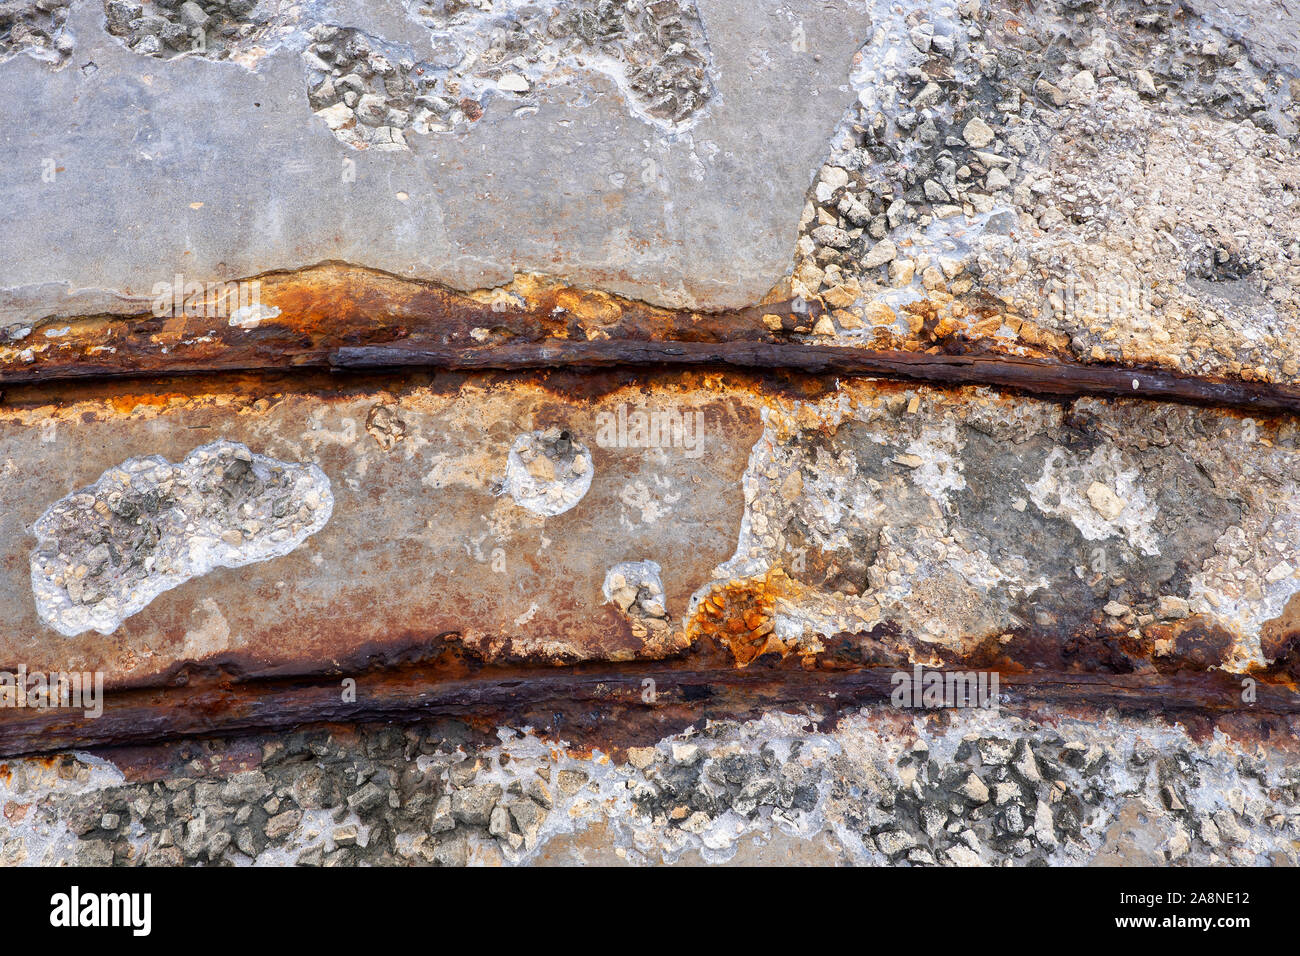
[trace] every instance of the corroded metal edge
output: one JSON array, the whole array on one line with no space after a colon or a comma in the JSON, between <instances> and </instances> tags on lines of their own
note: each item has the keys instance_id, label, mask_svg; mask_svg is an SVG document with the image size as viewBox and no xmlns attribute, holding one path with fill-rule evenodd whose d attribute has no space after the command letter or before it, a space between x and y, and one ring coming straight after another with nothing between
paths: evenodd
<instances>
[{"instance_id":1,"label":"corroded metal edge","mask_svg":"<svg viewBox=\"0 0 1300 956\"><path fill-rule=\"evenodd\" d=\"M452 679L438 666L380 670L356 676L355 697L341 694L338 679L299 679L242 683L206 680L173 687L110 694L101 718L88 720L71 711L0 712L0 756L7 757L80 749L120 746L218 734L272 731L312 724L405 721L452 717L488 727L505 723L532 726L540 733L581 746L620 747L657 739L704 719L743 718L776 708L806 712L822 721L859 707L889 707L896 667L856 667L828 671L774 663L743 670L727 667L692 667L681 662L636 662L547 669L494 668ZM1049 712L1115 712L1202 726L1203 730L1244 721L1262 735L1270 720L1300 713L1300 695L1293 684L1259 682L1252 703L1242 702L1240 677L1223 673L1178 673L1159 676L1054 672L1000 674L1000 707L1018 713L1047 708Z\"/></svg>"},{"instance_id":2,"label":"corroded metal edge","mask_svg":"<svg viewBox=\"0 0 1300 956\"><path fill-rule=\"evenodd\" d=\"M531 369L565 367L716 365L756 369L780 369L805 373L896 378L936 385L990 385L1054 397L1094 396L1136 398L1294 414L1300 412L1300 389L1200 377L1159 369L1080 365L1057 359L992 355L951 355L772 342L679 343L610 341L527 344L476 349L432 348L405 345L344 347L331 354L331 366L342 369L376 369L406 367L458 369Z\"/></svg>"},{"instance_id":3,"label":"corroded metal edge","mask_svg":"<svg viewBox=\"0 0 1300 956\"><path fill-rule=\"evenodd\" d=\"M906 306L909 334L878 336L871 347L818 344L810 334L832 307L821 299L790 297L788 282L782 282L760 303L732 311L672 310L530 274L498 288L467 292L333 261L292 272L270 272L247 279L211 284L166 301L166 315L153 314L145 296L132 314L52 318L10 333L0 348L0 385L93 381L126 377L241 372L383 369L402 367L467 370L712 365L825 374L891 377L939 385L988 384L1043 395L1132 397L1295 414L1300 411L1300 388L1281 384L1193 375L1147 364L1082 363L1048 338L1001 349L988 338L968 337L934 304L924 299ZM956 305L968 322L1003 321L996 302L975 293ZM250 286L256 306L243 305Z\"/></svg>"}]
</instances>

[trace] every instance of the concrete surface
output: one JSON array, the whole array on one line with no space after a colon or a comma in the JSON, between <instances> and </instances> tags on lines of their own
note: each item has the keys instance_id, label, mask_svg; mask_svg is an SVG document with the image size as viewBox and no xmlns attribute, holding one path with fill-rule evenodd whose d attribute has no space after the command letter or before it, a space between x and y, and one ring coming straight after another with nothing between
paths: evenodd
<instances>
[{"instance_id":1,"label":"concrete surface","mask_svg":"<svg viewBox=\"0 0 1300 956\"><path fill-rule=\"evenodd\" d=\"M308 105L302 51L311 22L354 25L422 53L429 31L398 2L285 4L288 28L249 69L232 60L140 57L106 32L99 1L75 3L69 22L78 39L74 61L59 71L25 55L0 64L0 129L6 161L0 177L0 308L13 317L114 310L115 295L143 295L178 271L202 282L337 259L468 288L506 283L516 270L566 275L570 281L673 305L742 306L758 300L787 270L802 198L852 91L847 84L848 62L869 31L869 6L853 0L748 3L740 0L701 0L699 9L711 50L717 94L690 129L673 134L632 115L618 88L604 74L538 91L535 112L521 114L495 101L471 129L411 139L410 152L355 151L336 140ZM57 171L51 183L41 179L47 159Z\"/></svg>"}]
</instances>

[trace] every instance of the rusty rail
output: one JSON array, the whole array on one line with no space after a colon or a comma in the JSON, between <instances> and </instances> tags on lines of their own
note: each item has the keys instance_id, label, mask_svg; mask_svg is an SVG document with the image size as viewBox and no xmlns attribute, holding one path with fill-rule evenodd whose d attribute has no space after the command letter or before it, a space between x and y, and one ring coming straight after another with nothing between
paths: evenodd
<instances>
[{"instance_id":1,"label":"rusty rail","mask_svg":"<svg viewBox=\"0 0 1300 956\"><path fill-rule=\"evenodd\" d=\"M1198 377L1160 369L1108 367L1065 362L1058 359L987 355L953 355L812 345L786 342L731 342L717 343L600 341L596 342L550 342L475 348L459 348L400 345L345 347L330 354L333 369L368 370L407 368L470 370L502 370L712 365L818 374L896 378L936 385L989 385L1055 397L1095 396L1157 400L1291 414L1300 413L1300 389Z\"/></svg>"},{"instance_id":2,"label":"rusty rail","mask_svg":"<svg viewBox=\"0 0 1300 956\"><path fill-rule=\"evenodd\" d=\"M177 687L123 691L111 694L102 716L91 720L69 710L0 711L0 756L16 756L72 749L128 745L217 734L281 730L308 724L413 720L449 716L490 727L495 720L521 720L577 743L607 744L615 735L621 745L653 740L705 718L748 717L767 709L792 708L829 718L849 708L889 705L896 666L817 671L777 663L748 669L688 666L680 662L638 662L625 664L584 664L567 668L489 669L475 675L450 678L433 666L384 669L356 676L355 701L344 700L338 678L300 678L244 682L206 679ZM1039 671L1000 674L1001 707L1018 714L1037 708L1094 714L1108 710L1172 720L1245 720L1249 723L1300 713L1300 695L1288 684L1258 682L1253 703L1241 701L1241 677L1220 672L1139 675Z\"/></svg>"},{"instance_id":3,"label":"rusty rail","mask_svg":"<svg viewBox=\"0 0 1300 956\"><path fill-rule=\"evenodd\" d=\"M287 392L342 397L329 372L356 382L429 372L503 373L562 370L593 384L619 375L643 379L682 368L739 370L737 377L810 382L845 377L870 377L944 387L986 386L1060 399L1090 396L1182 403L1282 415L1300 414L1300 388L1191 375L1163 368L1084 364L1065 356L996 354L954 339L927 351L818 345L794 340L823 307L776 303L725 313L676 312L550 286L534 294L527 310L501 313L486 303L440 289L383 276L330 275L308 281L292 275L276 287L289 322L252 329L220 328L208 344L186 350L171 345L200 332L203 322L84 320L67 347L30 363L0 362L0 384L16 386L10 400L68 401L93 395L109 382L148 376L151 385L190 376L248 376ZM279 729L315 722L417 719L441 714L484 720L524 720L569 738L592 738L619 725L621 738L654 738L708 716L745 715L767 708L796 707L832 714L844 707L886 704L896 668L843 661L807 669L792 662L739 669L719 659L688 656L667 661L533 666L500 663L448 670L414 660L356 671L356 700L344 701L332 665L295 676L265 670L248 676L200 668L146 685L115 686L97 721L68 710L0 710L0 756L127 744L206 734ZM1065 670L1066 662L1054 659L1038 669L1000 671L1006 707L1158 712L1173 719L1250 720L1300 713L1300 695L1284 675L1260 674L1254 703L1241 700L1241 677L1214 670L1127 673ZM591 338L578 318L608 307L613 317ZM652 703L643 699L645 680L658 686ZM95 352L99 341L116 343L117 352ZM572 304L579 295L593 295L596 304Z\"/></svg>"},{"instance_id":4,"label":"rusty rail","mask_svg":"<svg viewBox=\"0 0 1300 956\"><path fill-rule=\"evenodd\" d=\"M536 276L521 277L493 298L339 262L329 262L291 272L271 272L251 279L277 315L248 327L228 324L225 301L186 302L181 314L68 317L34 323L27 337L0 351L0 387L157 376L424 368L431 370L630 369L714 366L840 376L875 376L937 385L988 385L1051 397L1125 397L1289 414L1300 412L1300 387L1202 376L1156 366L1083 363L1055 346L1039 345L1003 350L986 340L940 335L925 302L914 304L922 331L888 348L820 345L802 339L829 310L821 300L784 299L726 311L669 309ZM962 306L973 319L998 313L999 302L973 293ZM67 326L56 340L44 339L38 330L53 325ZM30 341L43 343L27 356L21 351Z\"/></svg>"}]
</instances>

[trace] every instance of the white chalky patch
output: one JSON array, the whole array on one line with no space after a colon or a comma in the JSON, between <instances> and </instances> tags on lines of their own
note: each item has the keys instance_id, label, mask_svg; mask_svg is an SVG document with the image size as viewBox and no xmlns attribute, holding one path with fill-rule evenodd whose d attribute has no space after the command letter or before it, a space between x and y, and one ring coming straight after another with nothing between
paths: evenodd
<instances>
[{"instance_id":1,"label":"white chalky patch","mask_svg":"<svg viewBox=\"0 0 1300 956\"><path fill-rule=\"evenodd\" d=\"M573 508L587 493L593 478L592 456L588 448L557 428L521 434L513 443L508 456L503 490L520 506L536 514L548 517L559 515Z\"/></svg>"},{"instance_id":2,"label":"white chalky patch","mask_svg":"<svg viewBox=\"0 0 1300 956\"><path fill-rule=\"evenodd\" d=\"M212 597L205 597L194 610L191 615L197 624L185 633L182 656L187 659L197 659L211 656L226 650L230 647L231 633L228 621Z\"/></svg>"},{"instance_id":3,"label":"white chalky patch","mask_svg":"<svg viewBox=\"0 0 1300 956\"><path fill-rule=\"evenodd\" d=\"M278 307L259 304L253 304L238 308L232 312L228 320L228 326L248 329L255 328L263 321L274 318L280 315L281 311Z\"/></svg>"},{"instance_id":4,"label":"white chalky patch","mask_svg":"<svg viewBox=\"0 0 1300 956\"><path fill-rule=\"evenodd\" d=\"M66 637L92 630L108 635L162 593L219 567L235 568L287 555L329 521L334 502L328 477L315 464L284 462L251 452L244 444L222 440L198 447L176 465L159 456L132 458L105 471L94 484L62 498L49 507L32 526L38 543L30 558L32 591L40 619Z\"/></svg>"},{"instance_id":5,"label":"white chalky patch","mask_svg":"<svg viewBox=\"0 0 1300 956\"><path fill-rule=\"evenodd\" d=\"M911 471L911 478L915 485L923 490L941 504L947 505L950 491L966 489L966 482L962 472L963 466L959 458L963 445L957 434L955 423L950 421L939 427L928 424L924 426L920 437L909 444L907 452L921 459L921 464Z\"/></svg>"},{"instance_id":6,"label":"white chalky patch","mask_svg":"<svg viewBox=\"0 0 1300 956\"><path fill-rule=\"evenodd\" d=\"M638 480L626 483L619 493L619 501L623 505L618 518L620 526L630 532L641 526L649 526L671 516L675 504L681 499L682 493L675 490L672 480L660 475L654 475L649 482Z\"/></svg>"},{"instance_id":7,"label":"white chalky patch","mask_svg":"<svg viewBox=\"0 0 1300 956\"><path fill-rule=\"evenodd\" d=\"M646 616L663 617L666 608L665 593L661 578L661 566L653 560L618 563L608 570L601 590L606 601L614 604L626 614L635 602Z\"/></svg>"},{"instance_id":8,"label":"white chalky patch","mask_svg":"<svg viewBox=\"0 0 1300 956\"><path fill-rule=\"evenodd\" d=\"M1229 528L1216 543L1214 552L1205 562L1201 570L1191 578L1188 596L1192 612L1211 615L1240 636L1233 649L1233 657L1227 668L1231 670L1265 662L1260 640L1263 625L1281 615L1292 597L1300 590L1300 579L1294 566L1294 544L1300 537L1300 513L1288 510L1277 515L1262 532L1253 528L1250 537L1240 525ZM1285 501L1295 501L1300 490L1293 484L1279 496ZM1235 555L1250 554L1249 562L1244 564Z\"/></svg>"},{"instance_id":9,"label":"white chalky patch","mask_svg":"<svg viewBox=\"0 0 1300 956\"><path fill-rule=\"evenodd\" d=\"M1059 446L1049 453L1039 479L1026 487L1034 504L1046 514L1067 519L1077 528L1086 540L1097 541L1120 536L1148 557L1160 554L1152 527L1158 510L1138 482L1138 470L1126 466L1119 452L1113 445L1095 449L1088 459L1082 460Z\"/></svg>"}]
</instances>

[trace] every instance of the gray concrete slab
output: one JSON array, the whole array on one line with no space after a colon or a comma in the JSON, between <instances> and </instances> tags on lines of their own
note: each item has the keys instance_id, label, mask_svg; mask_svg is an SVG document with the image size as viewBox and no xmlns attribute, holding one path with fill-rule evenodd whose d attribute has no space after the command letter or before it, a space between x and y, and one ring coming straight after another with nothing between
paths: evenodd
<instances>
[{"instance_id":1,"label":"gray concrete slab","mask_svg":"<svg viewBox=\"0 0 1300 956\"><path fill-rule=\"evenodd\" d=\"M540 272L668 305L734 307L758 300L790 267L799 213L834 126L855 94L847 82L851 58L868 34L870 5L859 2L700 0L699 13L708 37L716 95L686 129L670 131L634 115L615 81L595 70L533 90L536 112L518 111L503 96L490 100L483 116L463 131L408 136L409 151L356 150L335 139L308 105L303 57L307 28L320 21L358 27L427 57L417 44L429 29L398 3L289 4L272 48L247 68L236 61L141 56L107 33L98 1L75 4L69 22L77 46L61 70L22 54L0 65L0 305L9 319L136 308L121 297L142 296L177 272L202 282L337 259L468 288L507 282L513 272Z\"/></svg>"}]
</instances>

